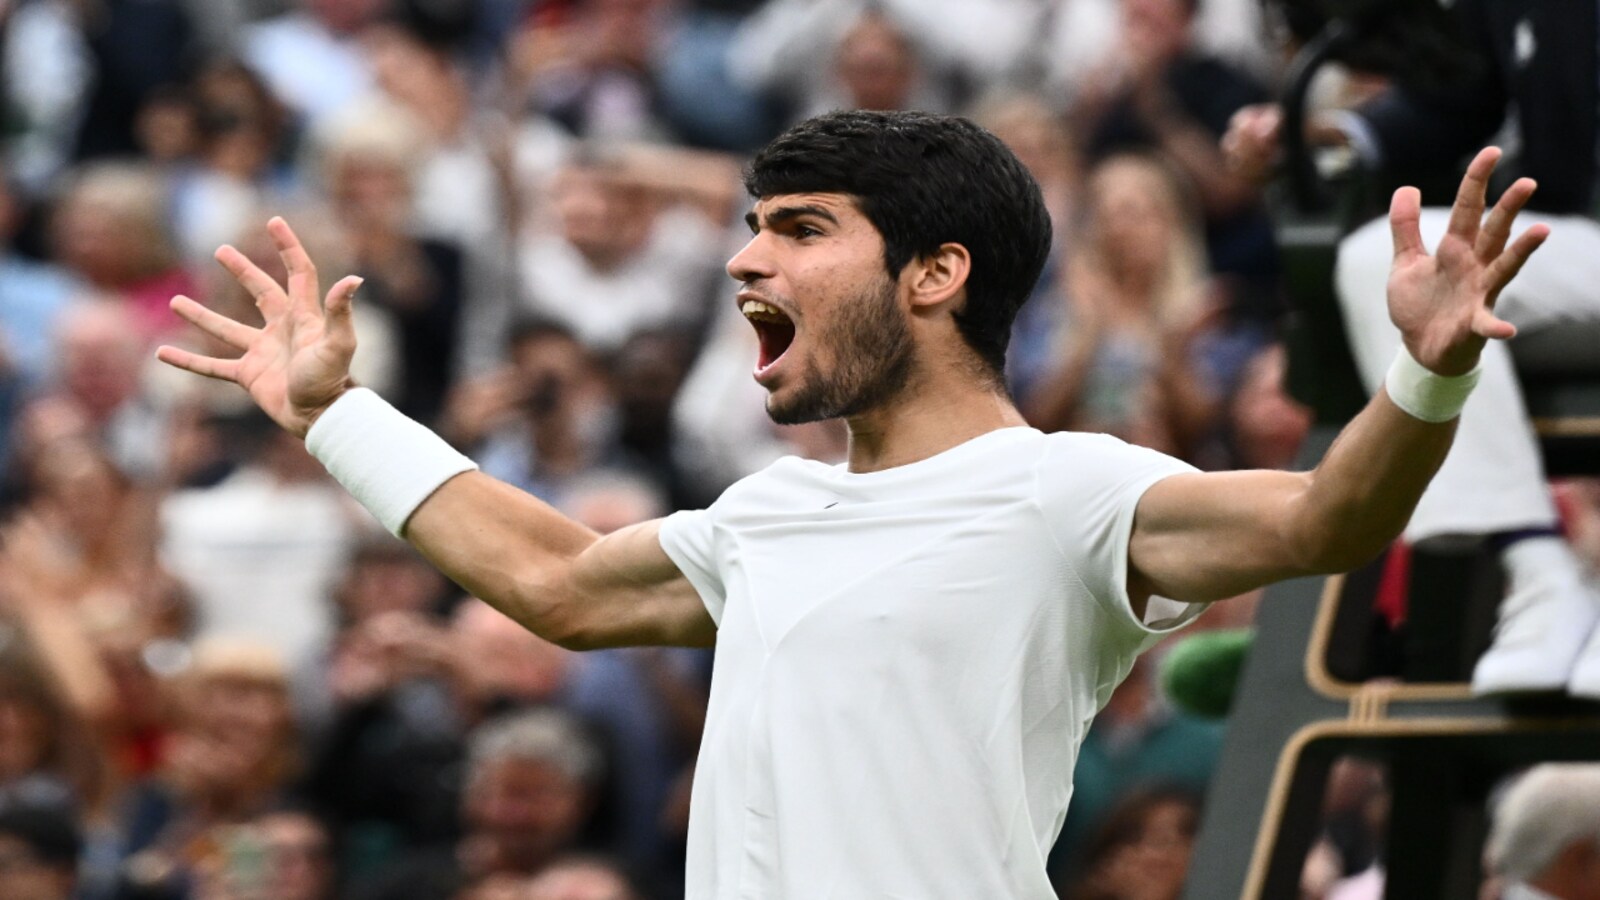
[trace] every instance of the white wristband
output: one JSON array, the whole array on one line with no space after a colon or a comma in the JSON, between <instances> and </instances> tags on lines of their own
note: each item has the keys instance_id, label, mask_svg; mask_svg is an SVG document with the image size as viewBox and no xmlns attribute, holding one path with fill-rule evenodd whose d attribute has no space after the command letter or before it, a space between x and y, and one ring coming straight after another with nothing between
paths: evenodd
<instances>
[{"instance_id":1,"label":"white wristband","mask_svg":"<svg viewBox=\"0 0 1600 900\"><path fill-rule=\"evenodd\" d=\"M455 475L478 468L476 464L431 431L397 410L368 388L353 388L341 396L313 423L304 440L308 450L344 488L397 537L415 509L437 489Z\"/></svg>"},{"instance_id":2,"label":"white wristband","mask_svg":"<svg viewBox=\"0 0 1600 900\"><path fill-rule=\"evenodd\" d=\"M1411 416L1430 423L1442 423L1457 417L1480 378L1481 364L1465 374L1457 376L1440 376L1417 362L1403 346L1388 371L1385 383L1386 392L1393 403Z\"/></svg>"}]
</instances>

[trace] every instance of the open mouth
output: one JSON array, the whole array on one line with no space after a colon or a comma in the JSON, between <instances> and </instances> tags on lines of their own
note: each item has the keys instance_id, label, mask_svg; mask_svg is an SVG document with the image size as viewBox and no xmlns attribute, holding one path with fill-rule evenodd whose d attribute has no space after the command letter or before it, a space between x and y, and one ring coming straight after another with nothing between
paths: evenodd
<instances>
[{"instance_id":1,"label":"open mouth","mask_svg":"<svg viewBox=\"0 0 1600 900\"><path fill-rule=\"evenodd\" d=\"M776 308L759 300L749 299L741 303L741 312L752 324L757 332L760 348L757 371L767 370L782 357L792 343L795 333L793 321L785 314Z\"/></svg>"}]
</instances>

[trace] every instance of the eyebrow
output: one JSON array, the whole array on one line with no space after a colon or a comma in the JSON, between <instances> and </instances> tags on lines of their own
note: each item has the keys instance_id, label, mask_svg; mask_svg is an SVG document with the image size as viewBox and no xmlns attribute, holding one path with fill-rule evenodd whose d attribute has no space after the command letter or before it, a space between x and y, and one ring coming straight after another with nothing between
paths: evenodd
<instances>
[{"instance_id":1,"label":"eyebrow","mask_svg":"<svg viewBox=\"0 0 1600 900\"><path fill-rule=\"evenodd\" d=\"M813 205L802 205L800 206L785 206L768 211L765 218L766 226L770 228L803 216L814 216L835 225L839 224L837 217L825 208ZM761 221L753 210L746 214L745 220L752 233L759 232L761 225Z\"/></svg>"}]
</instances>

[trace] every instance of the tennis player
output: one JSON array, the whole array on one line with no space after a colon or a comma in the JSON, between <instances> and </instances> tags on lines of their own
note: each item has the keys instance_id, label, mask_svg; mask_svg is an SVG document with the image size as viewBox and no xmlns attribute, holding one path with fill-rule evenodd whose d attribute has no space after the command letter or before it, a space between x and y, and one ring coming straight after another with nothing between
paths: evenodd
<instances>
[{"instance_id":1,"label":"tennis player","mask_svg":"<svg viewBox=\"0 0 1600 900\"><path fill-rule=\"evenodd\" d=\"M1044 864L1067 810L1076 753L1091 720L1140 651L1214 602L1283 578L1346 570L1376 555L1399 531L1448 447L1485 341L1514 332L1493 314L1494 299L1548 233L1539 225L1510 241L1513 220L1534 189L1519 180L1484 219L1486 185L1499 151L1480 152L1463 179L1448 234L1430 256L1418 236L1419 192L1402 188L1392 202L1395 259L1387 299L1406 342L1386 385L1310 473L1255 471L1203 474L1164 455L1097 434L1043 434L1027 426L1002 387L1001 367L1012 320L1043 266L1051 229L1035 182L997 138L962 119L913 113L832 113L795 126L756 155L748 174L752 239L728 264L740 307L761 338L755 374L779 423L843 417L851 434L846 466L784 459L730 487L716 503L600 537L530 496L484 475L440 439L351 381L353 277L336 282L321 303L314 264L281 218L269 225L289 271L282 287L229 246L216 257L256 298L266 325L254 329L177 296L175 312L243 353L229 360L162 346L159 359L193 373L236 382L385 524L467 589L542 636L572 649L641 644L716 645L710 706L693 789L686 896L697 899L1054 898Z\"/></svg>"}]
</instances>

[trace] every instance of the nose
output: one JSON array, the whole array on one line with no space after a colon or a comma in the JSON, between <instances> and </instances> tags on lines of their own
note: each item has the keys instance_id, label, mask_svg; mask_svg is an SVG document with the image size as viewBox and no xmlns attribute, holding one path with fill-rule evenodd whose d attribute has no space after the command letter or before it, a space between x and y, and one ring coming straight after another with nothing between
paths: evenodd
<instances>
[{"instance_id":1,"label":"nose","mask_svg":"<svg viewBox=\"0 0 1600 900\"><path fill-rule=\"evenodd\" d=\"M749 242L728 261L726 268L728 275L735 280L743 284L770 278L775 275L775 266L768 245L765 232L753 235Z\"/></svg>"}]
</instances>

